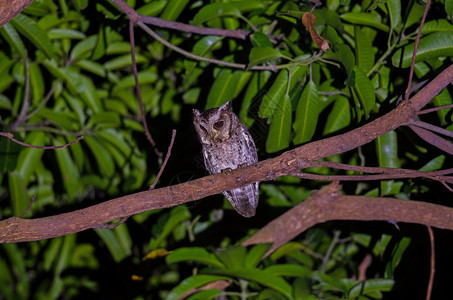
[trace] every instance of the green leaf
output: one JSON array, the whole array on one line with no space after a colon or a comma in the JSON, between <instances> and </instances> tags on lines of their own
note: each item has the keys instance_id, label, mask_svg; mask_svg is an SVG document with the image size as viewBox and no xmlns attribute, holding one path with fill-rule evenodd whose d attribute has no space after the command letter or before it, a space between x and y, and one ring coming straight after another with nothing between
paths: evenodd
<instances>
[{"instance_id":1,"label":"green leaf","mask_svg":"<svg viewBox=\"0 0 453 300\"><path fill-rule=\"evenodd\" d=\"M19 14L9 22L32 43L39 49L49 58L54 57L53 47L47 35L38 25L35 21L23 14Z\"/></svg>"},{"instance_id":2,"label":"green leaf","mask_svg":"<svg viewBox=\"0 0 453 300\"><path fill-rule=\"evenodd\" d=\"M268 92L264 96L261 103L258 114L262 118L267 118L272 117L274 113L277 105L280 100L285 94L287 88L288 80L288 70L281 70L277 76Z\"/></svg>"},{"instance_id":3,"label":"green leaf","mask_svg":"<svg viewBox=\"0 0 453 300\"><path fill-rule=\"evenodd\" d=\"M100 64L96 62L89 60L84 59L77 61L75 64L75 66L79 67L82 69L92 73L101 77L105 77L106 76L106 72L102 64Z\"/></svg>"},{"instance_id":4,"label":"green leaf","mask_svg":"<svg viewBox=\"0 0 453 300\"><path fill-rule=\"evenodd\" d=\"M270 76L270 72L258 72L253 74L253 76L248 85L244 96L242 100L241 111L240 109L239 115L241 122L249 129L255 121L255 117L257 113L254 100L257 97L259 90L260 92L267 82Z\"/></svg>"},{"instance_id":5,"label":"green leaf","mask_svg":"<svg viewBox=\"0 0 453 300\"><path fill-rule=\"evenodd\" d=\"M238 1L233 3L214 3L203 6L200 10L195 16L191 22L191 24L195 25L199 25L212 19L213 19L225 16L240 16L242 12L252 11L260 9L264 7L264 3L257 1Z\"/></svg>"},{"instance_id":6,"label":"green leaf","mask_svg":"<svg viewBox=\"0 0 453 300\"><path fill-rule=\"evenodd\" d=\"M347 98L343 96L337 96L334 101L333 107L327 118L327 121L322 135L327 135L338 131L351 125L351 114L349 102Z\"/></svg>"},{"instance_id":7,"label":"green leaf","mask_svg":"<svg viewBox=\"0 0 453 300\"><path fill-rule=\"evenodd\" d=\"M436 58L441 57L449 57L453 56L453 33L446 31L442 31L440 32L436 32L427 36L421 38L418 45L415 61L416 63L419 62ZM412 44L407 45L402 48L398 49L392 57L392 62L394 66L405 68L410 67L412 59L414 48L414 43L410 43Z\"/></svg>"},{"instance_id":8,"label":"green leaf","mask_svg":"<svg viewBox=\"0 0 453 300\"><path fill-rule=\"evenodd\" d=\"M272 265L266 268L265 270L269 272L278 276L299 277L309 277L311 274L311 270L307 267L295 264L275 264L277 265Z\"/></svg>"},{"instance_id":9,"label":"green leaf","mask_svg":"<svg viewBox=\"0 0 453 300\"><path fill-rule=\"evenodd\" d=\"M92 35L87 38L79 42L71 49L70 58L72 60L88 58L90 57L92 53L98 39L98 35Z\"/></svg>"},{"instance_id":10,"label":"green leaf","mask_svg":"<svg viewBox=\"0 0 453 300\"><path fill-rule=\"evenodd\" d=\"M34 1L29 4L23 11L25 14L35 16L44 16L50 12L48 6L36 1L37 2Z\"/></svg>"},{"instance_id":11,"label":"green leaf","mask_svg":"<svg viewBox=\"0 0 453 300\"><path fill-rule=\"evenodd\" d=\"M432 102L435 107L438 107L451 104L453 103L453 100L448 90L449 89L443 89L440 93L433 98ZM447 119L447 117L451 115L451 109L444 109L436 111L439 118L442 125L445 125L449 123Z\"/></svg>"},{"instance_id":12,"label":"green leaf","mask_svg":"<svg viewBox=\"0 0 453 300\"><path fill-rule=\"evenodd\" d=\"M264 255L270 247L271 244L257 244L252 247L248 252L245 259L245 268L255 268L261 260L262 259Z\"/></svg>"},{"instance_id":13,"label":"green leaf","mask_svg":"<svg viewBox=\"0 0 453 300\"><path fill-rule=\"evenodd\" d=\"M418 170L423 171L432 171L441 169L443 165L446 158L444 155L440 155L431 160L427 163L421 168Z\"/></svg>"},{"instance_id":14,"label":"green leaf","mask_svg":"<svg viewBox=\"0 0 453 300\"><path fill-rule=\"evenodd\" d=\"M84 39L86 38L85 34L79 31L71 29L56 28L54 29L49 30L48 35L49 39L67 39L65 38L72 39Z\"/></svg>"},{"instance_id":15,"label":"green leaf","mask_svg":"<svg viewBox=\"0 0 453 300\"><path fill-rule=\"evenodd\" d=\"M453 0L445 0L445 10L447 14L450 19L451 20L453 16Z\"/></svg>"},{"instance_id":16,"label":"green leaf","mask_svg":"<svg viewBox=\"0 0 453 300\"><path fill-rule=\"evenodd\" d=\"M36 148L27 147L22 149L18 158L16 170L20 173L26 185L30 182L32 174L36 168L45 150ZM39 146L45 146L45 134L40 131L30 132L24 142L28 144Z\"/></svg>"},{"instance_id":17,"label":"green leaf","mask_svg":"<svg viewBox=\"0 0 453 300\"><path fill-rule=\"evenodd\" d=\"M115 170L115 166L113 160L112 155L104 145L99 141L97 137L85 136L84 140L90 149L94 156L96 160L97 165L101 174L107 177L113 176Z\"/></svg>"},{"instance_id":18,"label":"green leaf","mask_svg":"<svg viewBox=\"0 0 453 300\"><path fill-rule=\"evenodd\" d=\"M320 110L319 98L318 91L316 85L313 81L309 81L309 83L305 87L298 101L295 120L293 124L293 128L295 132L295 136L293 140L294 144L299 144L310 141L316 129L317 121Z\"/></svg>"},{"instance_id":19,"label":"green leaf","mask_svg":"<svg viewBox=\"0 0 453 300\"><path fill-rule=\"evenodd\" d=\"M135 79L133 74L132 74L122 78L121 80L116 83L114 88L113 91L115 92L122 89L126 89L131 87L135 87ZM159 78L157 74L153 72L145 71L141 71L143 72L138 72L139 84L142 85L150 84L155 82Z\"/></svg>"},{"instance_id":20,"label":"green leaf","mask_svg":"<svg viewBox=\"0 0 453 300\"><path fill-rule=\"evenodd\" d=\"M377 292L380 296L380 292L387 292L391 291L395 283L394 279L388 279L374 278L372 279L368 279L364 282L360 282L355 285L350 291L348 297L352 299L364 295L368 295Z\"/></svg>"},{"instance_id":21,"label":"green leaf","mask_svg":"<svg viewBox=\"0 0 453 300\"><path fill-rule=\"evenodd\" d=\"M216 289L206 289L208 290L203 290L199 292L194 293L194 294L187 298L187 300L209 299L220 299L218 298L224 294L224 292L223 291Z\"/></svg>"},{"instance_id":22,"label":"green leaf","mask_svg":"<svg viewBox=\"0 0 453 300\"><path fill-rule=\"evenodd\" d=\"M352 71L355 64L355 57L351 49L348 45L344 44L337 44L339 45L335 45L334 52L332 53L334 58L341 62L343 65L346 71L348 76L350 75Z\"/></svg>"},{"instance_id":23,"label":"green leaf","mask_svg":"<svg viewBox=\"0 0 453 300\"><path fill-rule=\"evenodd\" d=\"M254 32L250 37L251 42L254 47L273 47L273 45L271 41L269 40L268 36L261 32Z\"/></svg>"},{"instance_id":24,"label":"green leaf","mask_svg":"<svg viewBox=\"0 0 453 300\"><path fill-rule=\"evenodd\" d=\"M133 151L130 144L125 140L124 135L119 132L118 130L111 128L107 128L97 133L98 137L105 139L105 142L112 144L116 149L120 150L123 155L127 157L130 157Z\"/></svg>"},{"instance_id":25,"label":"green leaf","mask_svg":"<svg viewBox=\"0 0 453 300\"><path fill-rule=\"evenodd\" d=\"M72 130L77 129L77 125L74 121L78 120L77 119L74 113L70 111L62 112L64 111L55 111L51 109L43 107L38 112L37 110L36 116L38 116L47 121L50 121L56 125L60 127L68 130Z\"/></svg>"},{"instance_id":26,"label":"green leaf","mask_svg":"<svg viewBox=\"0 0 453 300\"><path fill-rule=\"evenodd\" d=\"M84 9L87 8L88 4L88 0L72 0L72 2L75 8L79 11Z\"/></svg>"},{"instance_id":27,"label":"green leaf","mask_svg":"<svg viewBox=\"0 0 453 300\"><path fill-rule=\"evenodd\" d=\"M379 166L381 167L400 168L400 163L398 153L398 143L397 136L394 130L383 135L379 136L376 140L376 151L377 153Z\"/></svg>"},{"instance_id":28,"label":"green leaf","mask_svg":"<svg viewBox=\"0 0 453 300\"><path fill-rule=\"evenodd\" d=\"M391 28L394 29L400 24L401 20L401 1L397 0L388 0L386 3L386 7L388 8L388 12L390 17L390 20Z\"/></svg>"},{"instance_id":29,"label":"green leaf","mask_svg":"<svg viewBox=\"0 0 453 300\"><path fill-rule=\"evenodd\" d=\"M223 38L219 36L205 36L196 42L192 49L191 53L201 56L206 57L210 56L210 52L221 46L221 42ZM184 83L184 87L187 88L191 86L198 78L201 75L202 71L199 66L199 62L194 61L186 59L184 62L185 70L186 68Z\"/></svg>"},{"instance_id":30,"label":"green leaf","mask_svg":"<svg viewBox=\"0 0 453 300\"><path fill-rule=\"evenodd\" d=\"M177 286L173 289L170 292L165 299L172 300L182 299L182 296L186 294L188 291L204 286L209 283L216 281L223 280L229 280L229 278L224 276L208 275L199 275L194 275L185 279Z\"/></svg>"},{"instance_id":31,"label":"green leaf","mask_svg":"<svg viewBox=\"0 0 453 300\"><path fill-rule=\"evenodd\" d=\"M353 24L358 25L362 25L369 26L376 29L387 32L389 31L389 27L387 25L383 24L379 15L373 12L369 13L361 12L348 12L350 13L345 13L340 16L342 19Z\"/></svg>"},{"instance_id":32,"label":"green leaf","mask_svg":"<svg viewBox=\"0 0 453 300\"><path fill-rule=\"evenodd\" d=\"M189 0L171 0L167 2L167 5L164 10L160 16L160 18L165 19L163 20L175 21L182 12L186 6L189 2Z\"/></svg>"},{"instance_id":33,"label":"green leaf","mask_svg":"<svg viewBox=\"0 0 453 300\"><path fill-rule=\"evenodd\" d=\"M180 206L172 209L170 214L170 218L166 222L157 239L150 243L150 249L156 249L160 247L167 237L174 229L176 227L183 222L189 219L191 215L186 206Z\"/></svg>"},{"instance_id":34,"label":"green leaf","mask_svg":"<svg viewBox=\"0 0 453 300\"><path fill-rule=\"evenodd\" d=\"M412 4L408 15L405 22L404 23L405 28L409 28L411 26L416 23L419 23L424 13L425 6L424 4L417 1L413 1L415 2L411 2Z\"/></svg>"},{"instance_id":35,"label":"green leaf","mask_svg":"<svg viewBox=\"0 0 453 300\"><path fill-rule=\"evenodd\" d=\"M245 264L246 248L243 246L238 245L236 246L231 245L226 248L219 251L216 254L219 260L224 264L226 268L240 268L244 266Z\"/></svg>"},{"instance_id":36,"label":"green leaf","mask_svg":"<svg viewBox=\"0 0 453 300\"><path fill-rule=\"evenodd\" d=\"M0 175L8 171L13 171L18 167L16 167L20 151L26 148L13 142L7 138L2 136L0 139Z\"/></svg>"},{"instance_id":37,"label":"green leaf","mask_svg":"<svg viewBox=\"0 0 453 300\"><path fill-rule=\"evenodd\" d=\"M2 248L6 254L9 260L15 277L17 277L14 283L14 288L17 292L16 297L24 299L29 297L30 287L30 282L27 278L26 259L21 248L16 244L10 243L2 244Z\"/></svg>"},{"instance_id":38,"label":"green leaf","mask_svg":"<svg viewBox=\"0 0 453 300\"><path fill-rule=\"evenodd\" d=\"M256 65L274 60L283 56L280 52L280 51L271 47L253 47L250 52L249 59L249 67Z\"/></svg>"},{"instance_id":39,"label":"green leaf","mask_svg":"<svg viewBox=\"0 0 453 300\"><path fill-rule=\"evenodd\" d=\"M131 254L131 248L126 245L122 244L122 239L118 237L118 234L114 230L95 228L96 233L100 236L103 242L104 242L116 263L120 262ZM124 224L120 224L117 228L126 225Z\"/></svg>"},{"instance_id":40,"label":"green leaf","mask_svg":"<svg viewBox=\"0 0 453 300\"><path fill-rule=\"evenodd\" d=\"M149 16L155 16L162 12L162 11L165 7L167 3L167 1L163 0L157 0L159 1L154 1L144 5L137 9L136 10L138 14Z\"/></svg>"},{"instance_id":41,"label":"green leaf","mask_svg":"<svg viewBox=\"0 0 453 300\"><path fill-rule=\"evenodd\" d=\"M112 128L119 127L121 123L121 120L119 115L115 112L110 112L104 111L93 115L90 119L88 123L88 127L90 127L94 126L99 129L100 128Z\"/></svg>"},{"instance_id":42,"label":"green leaf","mask_svg":"<svg viewBox=\"0 0 453 300\"><path fill-rule=\"evenodd\" d=\"M423 26L422 31L422 35L427 35L431 33L441 31L445 31L452 32L453 30L453 25L446 20L444 19L439 19L437 20L433 20L426 22Z\"/></svg>"},{"instance_id":43,"label":"green leaf","mask_svg":"<svg viewBox=\"0 0 453 300\"><path fill-rule=\"evenodd\" d=\"M56 155L61 174L61 179L65 188L65 189L68 194L69 198L74 199L77 194L78 194L79 190L79 173L75 164L69 152L68 148L63 148L54 150ZM58 138L54 140L54 145L58 146L62 145L66 143L62 138ZM75 138L68 137L71 141Z\"/></svg>"},{"instance_id":44,"label":"green leaf","mask_svg":"<svg viewBox=\"0 0 453 300\"><path fill-rule=\"evenodd\" d=\"M19 217L25 211L28 206L31 199L28 199L27 191L25 183L23 178L19 172L15 170L16 171L8 172L9 193L10 197L11 206L13 210L13 216Z\"/></svg>"},{"instance_id":45,"label":"green leaf","mask_svg":"<svg viewBox=\"0 0 453 300\"><path fill-rule=\"evenodd\" d=\"M209 272L217 274L229 276L233 276L239 278L244 279L255 282L259 284L270 288L281 293L289 299L293 298L292 297L292 289L290 285L285 280L278 276L266 270L252 269L246 269L239 268L235 269L214 270Z\"/></svg>"},{"instance_id":46,"label":"green leaf","mask_svg":"<svg viewBox=\"0 0 453 300\"><path fill-rule=\"evenodd\" d=\"M97 93L97 90L93 83L93 81L87 76L82 75L80 82L81 83L77 85L78 93L79 91L81 97L94 113L100 113L102 110L101 102Z\"/></svg>"},{"instance_id":47,"label":"green leaf","mask_svg":"<svg viewBox=\"0 0 453 300\"><path fill-rule=\"evenodd\" d=\"M223 263L213 254L208 252L206 249L199 247L192 247L188 248L179 248L173 251L165 257L168 264L177 263L185 261L192 261L204 264L208 266L213 266L221 268L225 267Z\"/></svg>"},{"instance_id":48,"label":"green leaf","mask_svg":"<svg viewBox=\"0 0 453 300\"><path fill-rule=\"evenodd\" d=\"M403 258L404 253L411 242L411 238L407 237L403 237L400 241L397 242L392 251L391 258L392 256L392 261L387 264L385 273L387 278L393 277L394 272L402 260Z\"/></svg>"},{"instance_id":49,"label":"green leaf","mask_svg":"<svg viewBox=\"0 0 453 300\"><path fill-rule=\"evenodd\" d=\"M266 142L266 151L269 153L277 152L288 147L290 142L291 129L292 119L292 113L291 100L289 95L285 95L280 99L274 112Z\"/></svg>"},{"instance_id":50,"label":"green leaf","mask_svg":"<svg viewBox=\"0 0 453 300\"><path fill-rule=\"evenodd\" d=\"M353 81L353 86L354 96L358 98L365 111L366 116L369 117L370 112L375 108L376 104L375 93L370 81L364 72L358 67L354 65L351 81Z\"/></svg>"},{"instance_id":51,"label":"green leaf","mask_svg":"<svg viewBox=\"0 0 453 300\"><path fill-rule=\"evenodd\" d=\"M25 57L25 53L26 49L19 35L13 25L9 23L5 23L1 29L0 27L0 33L7 42L9 44L18 52L21 57Z\"/></svg>"},{"instance_id":52,"label":"green leaf","mask_svg":"<svg viewBox=\"0 0 453 300\"><path fill-rule=\"evenodd\" d=\"M231 70L225 70L227 69L221 71L214 81L209 92L206 103L205 110L211 108L218 107L228 101L233 99L236 89L240 73L236 72L231 72Z\"/></svg>"},{"instance_id":53,"label":"green leaf","mask_svg":"<svg viewBox=\"0 0 453 300\"><path fill-rule=\"evenodd\" d=\"M366 74L373 66L375 61L373 48L372 47L372 41L367 34L365 30L363 30L357 26L355 26L355 40L356 50L355 48L356 54L357 64Z\"/></svg>"},{"instance_id":54,"label":"green leaf","mask_svg":"<svg viewBox=\"0 0 453 300\"><path fill-rule=\"evenodd\" d=\"M400 165L398 153L398 143L396 133L392 131L380 136L376 140L376 150L378 158L378 162L380 167L386 167L399 168ZM393 185L395 184L393 180L386 181L381 181L381 195L388 195L393 193L392 189L396 186Z\"/></svg>"},{"instance_id":55,"label":"green leaf","mask_svg":"<svg viewBox=\"0 0 453 300\"><path fill-rule=\"evenodd\" d=\"M32 103L41 103L41 101L43 101L45 89L44 78L41 71L39 64L30 64L29 69L29 74L30 84L32 95Z\"/></svg>"},{"instance_id":56,"label":"green leaf","mask_svg":"<svg viewBox=\"0 0 453 300\"><path fill-rule=\"evenodd\" d=\"M107 71L111 71L119 69L133 65L132 64L132 59L130 54L127 54L122 56L116 57L104 63L104 67ZM147 62L147 58L145 56L138 54L136 54L136 64Z\"/></svg>"}]
</instances>

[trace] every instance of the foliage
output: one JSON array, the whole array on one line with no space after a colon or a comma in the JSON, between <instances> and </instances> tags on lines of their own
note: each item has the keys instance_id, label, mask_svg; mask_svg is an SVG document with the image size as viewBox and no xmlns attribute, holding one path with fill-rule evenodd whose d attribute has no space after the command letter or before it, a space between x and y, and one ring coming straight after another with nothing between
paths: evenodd
<instances>
[{"instance_id":1,"label":"foliage","mask_svg":"<svg viewBox=\"0 0 453 300\"><path fill-rule=\"evenodd\" d=\"M196 55L247 65L246 71L199 61L183 56L155 41L139 29L135 29L136 59L143 102L150 130L160 150L166 149L173 127L178 130L173 154L159 184L165 186L205 175L200 150L191 123L191 108L209 109L232 99L234 108L253 135L262 159L295 146L352 129L392 109L405 89L416 36L424 9L424 2L411 1L404 5L399 1L326 1L312 12L316 17L315 30L329 42L330 50L323 53L316 47L300 20L303 12L312 11L310 1L162 1L127 1L141 14L204 27L248 30L254 32L244 40L215 36L206 36L156 28L159 35L171 43ZM396 273L411 243L412 234L389 227L376 223L373 228L340 223L321 224L266 257L267 244L246 248L236 245L265 224L305 198L324 183L285 177L261 185L260 204L256 217L250 220L241 219L220 196L167 210L145 212L112 230L98 229L49 240L22 244L5 244L0 247L0 295L9 299L74 298L101 293L117 298L149 298L176 299L190 290L220 280L232 281L226 291L200 290L190 299L211 298L223 294L232 299L256 298L261 299L380 299L398 283ZM18 139L34 145L63 145L83 134L85 139L64 149L46 150L19 146L4 138L0 137L0 213L3 218L20 215L27 207L33 195L37 198L24 218L50 215L83 207L122 195L147 189L154 179L162 162L145 138L132 72L127 16L110 1L35 1L0 30L0 123L3 132L13 132ZM378 138L373 144L327 159L350 164L437 170L451 165L448 159L402 129ZM452 1L434 1L422 30L415 65L415 81L430 79L452 61L453 51ZM344 188L349 194L400 197L442 201L437 186L422 180L394 180L375 183L347 183ZM358 280L358 268L367 253L373 256L372 271L364 281ZM445 126L451 124L451 110L440 110L429 121ZM446 89L430 103L434 106L452 104L451 91ZM264 71L253 71L254 66L274 66ZM320 169L319 174L335 174L334 170Z\"/></svg>"}]
</instances>

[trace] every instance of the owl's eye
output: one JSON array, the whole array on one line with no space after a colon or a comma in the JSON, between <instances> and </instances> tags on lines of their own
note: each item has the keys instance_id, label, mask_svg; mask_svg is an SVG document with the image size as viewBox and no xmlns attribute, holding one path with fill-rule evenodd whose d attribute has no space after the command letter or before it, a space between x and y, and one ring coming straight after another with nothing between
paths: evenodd
<instances>
[{"instance_id":1,"label":"owl's eye","mask_svg":"<svg viewBox=\"0 0 453 300\"><path fill-rule=\"evenodd\" d=\"M224 121L216 121L218 122L214 123L213 127L216 129L219 129L223 127L224 123Z\"/></svg>"}]
</instances>

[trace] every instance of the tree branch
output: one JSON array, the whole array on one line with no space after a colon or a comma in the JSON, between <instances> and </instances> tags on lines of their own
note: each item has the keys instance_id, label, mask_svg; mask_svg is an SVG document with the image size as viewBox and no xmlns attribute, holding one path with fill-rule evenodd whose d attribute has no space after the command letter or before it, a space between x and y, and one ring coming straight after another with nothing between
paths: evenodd
<instances>
[{"instance_id":1,"label":"tree branch","mask_svg":"<svg viewBox=\"0 0 453 300\"><path fill-rule=\"evenodd\" d=\"M307 199L268 224L258 232L242 243L245 246L261 243L274 243L265 255L268 255L295 237L309 228L317 224L332 220L392 221L422 224L439 228L453 230L453 208L449 208L444 206L418 201L404 200L392 198L383 198L359 196L347 196L340 193L341 186L337 183L332 183L315 192Z\"/></svg>"},{"instance_id":2,"label":"tree branch","mask_svg":"<svg viewBox=\"0 0 453 300\"><path fill-rule=\"evenodd\" d=\"M0 221L0 243L39 240L70 234L91 228L115 219L149 210L175 206L256 182L273 180L280 176L286 175L297 172L304 167L305 162L317 160L324 157L350 150L372 141L376 138L400 126L409 124L418 118L416 112L453 80L453 64L440 74L410 100L403 103L387 114L363 126L341 135L310 143L288 151L277 157L265 160L244 168L237 169L227 174L220 173L172 186L142 192L122 197L69 213L36 219L22 219L15 217ZM356 207L360 214L346 214L345 218L351 220L353 215L356 220L368 220L367 214L372 214L373 220L392 220L424 224L441 228L453 229L452 221L453 211L447 207L427 203L393 199L369 198L362 197L342 196L338 205ZM328 218L341 218L343 215L334 215L325 210L318 209L316 219L309 219L304 225L309 227ZM394 200L398 209L389 210ZM357 200L360 205L356 205Z\"/></svg>"},{"instance_id":3,"label":"tree branch","mask_svg":"<svg viewBox=\"0 0 453 300\"><path fill-rule=\"evenodd\" d=\"M20 13L29 5L34 1L32 0L0 0L0 27L1 27L7 23L13 18Z\"/></svg>"}]
</instances>

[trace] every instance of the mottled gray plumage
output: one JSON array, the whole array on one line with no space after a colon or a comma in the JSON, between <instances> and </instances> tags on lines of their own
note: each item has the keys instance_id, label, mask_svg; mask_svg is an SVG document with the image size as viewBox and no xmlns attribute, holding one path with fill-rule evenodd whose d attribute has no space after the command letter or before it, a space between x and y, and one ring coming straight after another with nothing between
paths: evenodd
<instances>
[{"instance_id":1,"label":"mottled gray plumage","mask_svg":"<svg viewBox=\"0 0 453 300\"><path fill-rule=\"evenodd\" d=\"M228 102L218 108L210 109L202 113L197 110L193 110L195 127L202 145L205 165L210 174L214 174L256 163L258 159L256 148L253 139L245 126L240 121L237 115L231 111L231 103ZM245 217L251 217L255 215L256 208L258 204L258 182L253 184L223 192L226 197L239 214Z\"/></svg>"}]
</instances>

